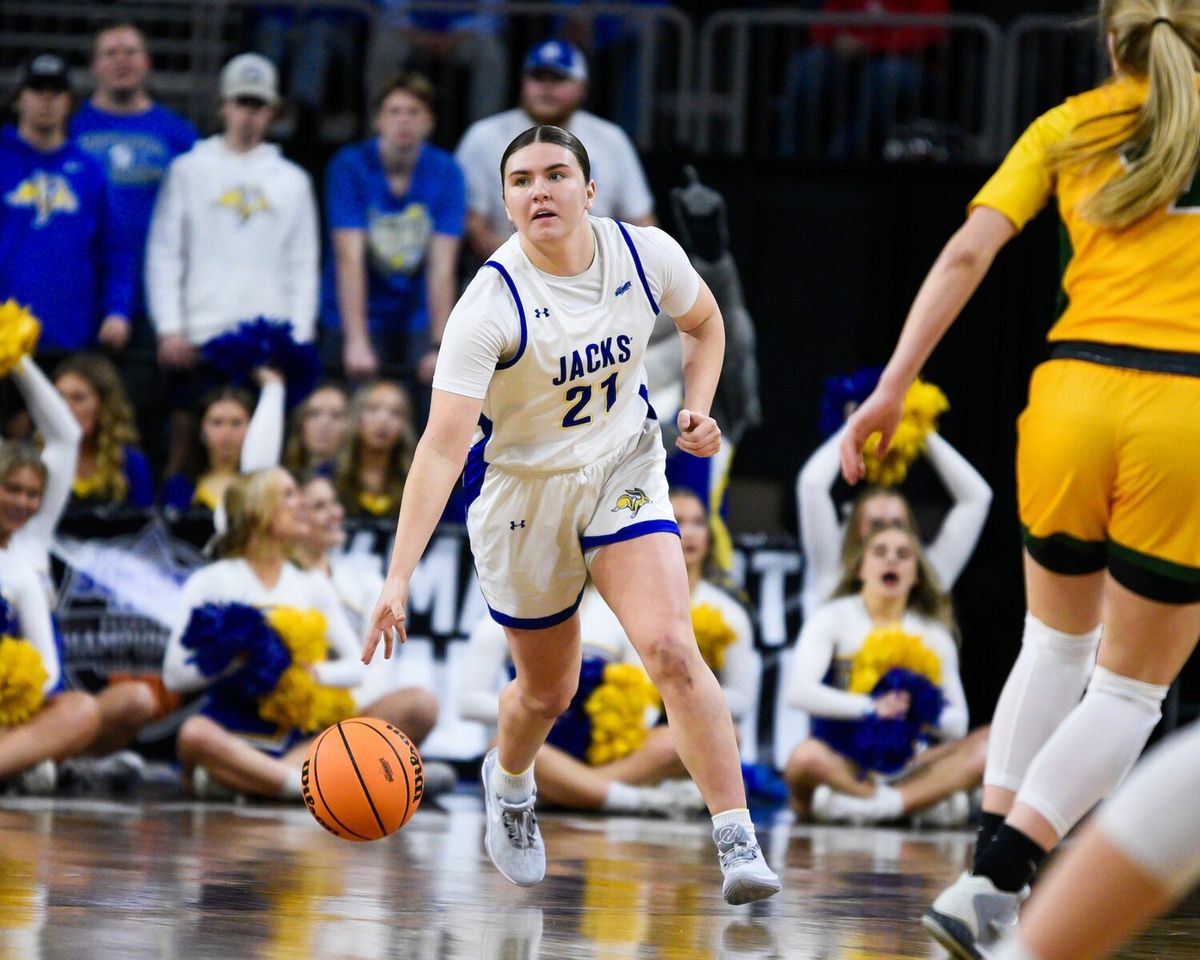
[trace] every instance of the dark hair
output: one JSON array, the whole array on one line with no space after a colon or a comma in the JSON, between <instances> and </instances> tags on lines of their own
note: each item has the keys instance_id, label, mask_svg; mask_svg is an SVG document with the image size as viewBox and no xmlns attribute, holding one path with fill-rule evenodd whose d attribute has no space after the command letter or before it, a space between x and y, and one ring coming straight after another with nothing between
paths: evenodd
<instances>
[{"instance_id":1,"label":"dark hair","mask_svg":"<svg viewBox=\"0 0 1200 960\"><path fill-rule=\"evenodd\" d=\"M562 146L574 155L583 174L585 182L590 181L590 161L586 148L576 136L561 127L550 125L542 125L527 129L513 139L504 152L500 164L501 183L503 188L506 165L512 154L533 143L550 143Z\"/></svg>"},{"instance_id":2,"label":"dark hair","mask_svg":"<svg viewBox=\"0 0 1200 960\"><path fill-rule=\"evenodd\" d=\"M351 399L348 389L342 382L334 380L324 380L316 385L306 398L294 408L289 416L289 422L283 455L283 465L296 476L300 475L312 468L313 464L309 451L305 449L303 442L303 425L311 405L312 398L317 394L324 391L338 392L346 402L348 408Z\"/></svg>"},{"instance_id":3,"label":"dark hair","mask_svg":"<svg viewBox=\"0 0 1200 960\"><path fill-rule=\"evenodd\" d=\"M333 480L337 495L348 515L353 516L371 515L361 502L361 498L366 489L360 470L362 447L362 417L369 395L377 389L384 388L395 391L402 399L407 417L399 437L389 453L388 466L383 493L390 501L390 511L398 509L417 443L417 431L412 419L412 400L409 392L403 384L395 380L379 379L360 387L351 400L350 422L336 461Z\"/></svg>"},{"instance_id":4,"label":"dark hair","mask_svg":"<svg viewBox=\"0 0 1200 960\"><path fill-rule=\"evenodd\" d=\"M435 112L435 87L425 75L416 71L400 71L388 77L374 92L372 100L372 112L377 114L389 95L397 91L404 91L422 102L431 113Z\"/></svg>"},{"instance_id":5,"label":"dark hair","mask_svg":"<svg viewBox=\"0 0 1200 960\"><path fill-rule=\"evenodd\" d=\"M198 481L212 466L207 451L202 442L203 419L211 407L220 402L231 401L242 407L249 419L253 416L256 404L254 395L244 388L231 385L222 385L211 389L202 396L193 408L195 424L193 439L183 471L184 475L194 482Z\"/></svg>"},{"instance_id":6,"label":"dark hair","mask_svg":"<svg viewBox=\"0 0 1200 960\"><path fill-rule=\"evenodd\" d=\"M101 23L92 33L92 56L95 57L99 39L102 35L119 30L130 30L136 33L140 39L144 49L148 54L148 39L144 30L137 24L130 20L113 19Z\"/></svg>"}]
</instances>

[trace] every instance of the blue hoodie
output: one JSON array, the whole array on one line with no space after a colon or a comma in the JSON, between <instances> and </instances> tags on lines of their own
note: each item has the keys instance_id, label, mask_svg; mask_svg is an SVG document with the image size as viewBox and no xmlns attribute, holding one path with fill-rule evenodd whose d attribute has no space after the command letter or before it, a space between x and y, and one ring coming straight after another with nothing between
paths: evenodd
<instances>
[{"instance_id":1,"label":"blue hoodie","mask_svg":"<svg viewBox=\"0 0 1200 960\"><path fill-rule=\"evenodd\" d=\"M0 301L12 298L31 308L42 324L41 349L76 350L94 345L100 321L109 314L131 316L133 287L133 251L113 228L112 196L102 167L71 140L52 152L41 152L19 137L14 125L0 130Z\"/></svg>"}]
</instances>

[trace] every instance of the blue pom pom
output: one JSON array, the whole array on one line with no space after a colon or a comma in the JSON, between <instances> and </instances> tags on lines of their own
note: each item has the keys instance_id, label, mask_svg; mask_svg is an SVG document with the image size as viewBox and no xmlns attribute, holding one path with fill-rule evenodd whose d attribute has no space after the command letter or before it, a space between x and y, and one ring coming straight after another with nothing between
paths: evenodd
<instances>
[{"instance_id":1,"label":"blue pom pom","mask_svg":"<svg viewBox=\"0 0 1200 960\"><path fill-rule=\"evenodd\" d=\"M285 377L288 404L293 405L303 400L315 387L321 368L316 346L309 343L301 344L294 341L292 324L285 320L274 320L261 316L241 323L234 329L210 339L202 347L202 352L209 363L235 384L251 383L253 371L265 365L277 370Z\"/></svg>"},{"instance_id":2,"label":"blue pom pom","mask_svg":"<svg viewBox=\"0 0 1200 960\"><path fill-rule=\"evenodd\" d=\"M824 436L829 436L837 432L845 422L847 405L860 405L870 394L877 384L883 368L876 366L861 368L850 374L841 374L824 378L820 401L819 428Z\"/></svg>"},{"instance_id":3,"label":"blue pom pom","mask_svg":"<svg viewBox=\"0 0 1200 960\"><path fill-rule=\"evenodd\" d=\"M4 597L0 595L0 634L15 637L22 637L19 621L14 610Z\"/></svg>"},{"instance_id":4,"label":"blue pom pom","mask_svg":"<svg viewBox=\"0 0 1200 960\"><path fill-rule=\"evenodd\" d=\"M217 684L237 696L252 699L268 693L275 688L282 673L291 663L291 654L258 608L238 603L220 604L206 603L193 610L181 639L182 645L193 651L189 659L205 677L221 677ZM228 676L222 676L240 657L244 662Z\"/></svg>"}]
</instances>

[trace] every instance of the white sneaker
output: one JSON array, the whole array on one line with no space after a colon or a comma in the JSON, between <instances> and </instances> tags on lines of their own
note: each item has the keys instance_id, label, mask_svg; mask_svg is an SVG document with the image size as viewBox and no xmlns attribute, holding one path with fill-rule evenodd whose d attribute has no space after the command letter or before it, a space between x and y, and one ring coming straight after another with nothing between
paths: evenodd
<instances>
[{"instance_id":1,"label":"white sneaker","mask_svg":"<svg viewBox=\"0 0 1200 960\"><path fill-rule=\"evenodd\" d=\"M840 823L861 826L876 823L880 819L873 799L856 797L837 791L824 783L816 787L813 793L810 808L813 819L822 823Z\"/></svg>"},{"instance_id":2,"label":"white sneaker","mask_svg":"<svg viewBox=\"0 0 1200 960\"><path fill-rule=\"evenodd\" d=\"M423 799L430 799L454 790L458 779L456 770L451 764L439 761L428 761L423 764Z\"/></svg>"},{"instance_id":3,"label":"white sneaker","mask_svg":"<svg viewBox=\"0 0 1200 960\"><path fill-rule=\"evenodd\" d=\"M245 800L245 794L240 793L214 780L206 767L202 765L196 765L192 771L191 783L193 795L199 800L209 800L241 802Z\"/></svg>"},{"instance_id":4,"label":"white sneaker","mask_svg":"<svg viewBox=\"0 0 1200 960\"><path fill-rule=\"evenodd\" d=\"M919 827L948 828L961 827L967 823L970 812L970 800L966 791L958 791L947 796L938 802L912 816L913 825Z\"/></svg>"},{"instance_id":5,"label":"white sneaker","mask_svg":"<svg viewBox=\"0 0 1200 960\"><path fill-rule=\"evenodd\" d=\"M505 878L520 886L531 886L543 881L546 867L545 850L534 812L536 789L527 801L517 804L508 803L501 798L492 785L493 774L498 766L498 751L493 747L485 757L482 768L486 820L485 824L484 847L494 865Z\"/></svg>"},{"instance_id":6,"label":"white sneaker","mask_svg":"<svg viewBox=\"0 0 1200 960\"><path fill-rule=\"evenodd\" d=\"M12 780L12 788L17 793L30 796L48 796L55 792L57 785L57 767L54 760L48 758L36 764L23 772Z\"/></svg>"},{"instance_id":7,"label":"white sneaker","mask_svg":"<svg viewBox=\"0 0 1200 960\"><path fill-rule=\"evenodd\" d=\"M922 924L934 939L960 960L980 960L987 957L987 948L998 943L1001 937L1016 928L1019 908L1030 892L1028 887L1016 894L998 890L989 878L964 872L957 881L940 894L922 918Z\"/></svg>"},{"instance_id":8,"label":"white sneaker","mask_svg":"<svg viewBox=\"0 0 1200 960\"><path fill-rule=\"evenodd\" d=\"M698 787L690 778L667 779L655 785L640 788L646 804L646 812L672 818L687 818L707 809L707 805Z\"/></svg>"},{"instance_id":9,"label":"white sneaker","mask_svg":"<svg viewBox=\"0 0 1200 960\"><path fill-rule=\"evenodd\" d=\"M713 829L713 839L717 846L719 861L724 877L722 893L728 904L739 905L769 897L781 891L781 883L778 877L767 865L755 837L743 824L736 823Z\"/></svg>"}]
</instances>

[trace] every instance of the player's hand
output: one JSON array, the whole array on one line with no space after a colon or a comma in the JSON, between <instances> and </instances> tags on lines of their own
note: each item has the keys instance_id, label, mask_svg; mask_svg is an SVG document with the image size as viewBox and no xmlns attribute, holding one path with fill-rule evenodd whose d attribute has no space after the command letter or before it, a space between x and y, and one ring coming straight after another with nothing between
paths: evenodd
<instances>
[{"instance_id":1,"label":"player's hand","mask_svg":"<svg viewBox=\"0 0 1200 960\"><path fill-rule=\"evenodd\" d=\"M119 314L110 314L104 319L97 333L97 339L99 343L113 350L122 350L131 338L132 325L128 318Z\"/></svg>"},{"instance_id":2,"label":"player's hand","mask_svg":"<svg viewBox=\"0 0 1200 960\"><path fill-rule=\"evenodd\" d=\"M183 335L171 334L160 338L158 348L158 361L163 366L174 368L188 368L194 364L196 355L195 349Z\"/></svg>"},{"instance_id":3,"label":"player's hand","mask_svg":"<svg viewBox=\"0 0 1200 960\"><path fill-rule=\"evenodd\" d=\"M406 642L407 636L405 626L409 584L407 579L399 579L387 578L372 615L361 660L365 665L370 663L381 640L384 644L384 657L389 660L393 653L394 643L397 637L400 643Z\"/></svg>"},{"instance_id":4,"label":"player's hand","mask_svg":"<svg viewBox=\"0 0 1200 960\"><path fill-rule=\"evenodd\" d=\"M346 375L351 379L361 380L373 378L378 374L379 366L378 359L368 339L346 339L344 344L343 355L343 363Z\"/></svg>"},{"instance_id":5,"label":"player's hand","mask_svg":"<svg viewBox=\"0 0 1200 960\"><path fill-rule=\"evenodd\" d=\"M284 384L285 380L281 372L269 366L263 366L254 369L252 373L253 378L260 387L264 387L269 384Z\"/></svg>"},{"instance_id":6,"label":"player's hand","mask_svg":"<svg viewBox=\"0 0 1200 960\"><path fill-rule=\"evenodd\" d=\"M876 449L879 458L885 456L900 422L903 410L904 390L897 391L879 385L848 419L846 430L840 445L840 456L843 476L849 484L854 485L866 475L862 451L869 437L877 431L881 436Z\"/></svg>"},{"instance_id":7,"label":"player's hand","mask_svg":"<svg viewBox=\"0 0 1200 960\"><path fill-rule=\"evenodd\" d=\"M715 420L711 417L681 409L677 417L679 435L675 443L679 449L698 457L711 457L719 451L721 446L721 431Z\"/></svg>"},{"instance_id":8,"label":"player's hand","mask_svg":"<svg viewBox=\"0 0 1200 960\"><path fill-rule=\"evenodd\" d=\"M420 383L427 385L432 384L438 358L439 352L436 347L430 347L421 358L418 368L418 379Z\"/></svg>"}]
</instances>

